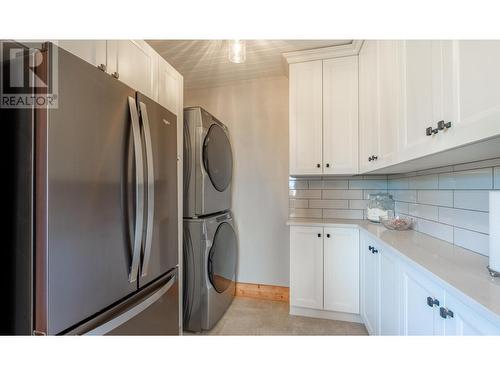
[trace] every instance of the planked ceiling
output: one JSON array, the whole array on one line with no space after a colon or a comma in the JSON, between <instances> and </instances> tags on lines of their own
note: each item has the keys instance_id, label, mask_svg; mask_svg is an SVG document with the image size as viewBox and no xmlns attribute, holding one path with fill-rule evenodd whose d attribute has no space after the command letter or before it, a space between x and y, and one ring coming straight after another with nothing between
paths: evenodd
<instances>
[{"instance_id":1,"label":"planked ceiling","mask_svg":"<svg viewBox=\"0 0 500 375\"><path fill-rule=\"evenodd\" d=\"M225 85L236 81L267 77L282 76L286 74L282 54L288 52L350 44L353 40L246 40L246 62L239 64L231 63L228 59L228 40L148 40L149 44L166 60L184 76L185 89L197 89Z\"/></svg>"}]
</instances>

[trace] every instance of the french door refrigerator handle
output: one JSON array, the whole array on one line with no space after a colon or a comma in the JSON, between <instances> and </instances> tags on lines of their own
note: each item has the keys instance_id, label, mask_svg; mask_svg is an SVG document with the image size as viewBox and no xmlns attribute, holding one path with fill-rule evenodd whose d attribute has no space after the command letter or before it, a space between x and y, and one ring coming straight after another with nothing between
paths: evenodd
<instances>
[{"instance_id":1,"label":"french door refrigerator handle","mask_svg":"<svg viewBox=\"0 0 500 375\"><path fill-rule=\"evenodd\" d=\"M139 102L139 106L142 122L142 129L144 133L144 138L146 149L147 177L147 214L144 247L144 254L141 275L143 277L147 276L148 269L151 252L154 210L154 180L153 157L151 135L146 105L142 102Z\"/></svg>"},{"instance_id":2,"label":"french door refrigerator handle","mask_svg":"<svg viewBox=\"0 0 500 375\"><path fill-rule=\"evenodd\" d=\"M134 98L128 97L129 106L132 126L135 161L136 182L135 201L135 223L132 259L129 276L129 282L133 284L137 279L141 250L143 226L144 208L144 173L141 136L136 102Z\"/></svg>"}]
</instances>

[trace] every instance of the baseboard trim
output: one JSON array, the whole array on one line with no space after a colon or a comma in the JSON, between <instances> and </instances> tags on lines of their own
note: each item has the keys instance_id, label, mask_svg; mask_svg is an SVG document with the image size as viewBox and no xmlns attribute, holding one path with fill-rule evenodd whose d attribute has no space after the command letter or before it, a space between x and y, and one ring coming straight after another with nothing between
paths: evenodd
<instances>
[{"instance_id":1,"label":"baseboard trim","mask_svg":"<svg viewBox=\"0 0 500 375\"><path fill-rule=\"evenodd\" d=\"M237 282L235 295L241 297L247 297L259 299L287 302L289 301L289 288L287 287L278 286L261 284L243 283Z\"/></svg>"},{"instance_id":2,"label":"baseboard trim","mask_svg":"<svg viewBox=\"0 0 500 375\"><path fill-rule=\"evenodd\" d=\"M307 308L299 307L295 306L291 306L289 311L290 315L294 315L325 319L336 320L358 323L363 323L363 322L359 314L346 313L342 312L337 312Z\"/></svg>"}]
</instances>

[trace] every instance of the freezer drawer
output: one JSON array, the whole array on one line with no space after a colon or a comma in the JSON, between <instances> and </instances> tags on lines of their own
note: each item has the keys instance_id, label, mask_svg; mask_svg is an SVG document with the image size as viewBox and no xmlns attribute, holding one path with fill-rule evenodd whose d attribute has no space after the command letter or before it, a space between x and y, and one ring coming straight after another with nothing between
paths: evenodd
<instances>
[{"instance_id":1,"label":"freezer drawer","mask_svg":"<svg viewBox=\"0 0 500 375\"><path fill-rule=\"evenodd\" d=\"M103 335L179 335L179 294L178 271L179 270L175 269L134 296L76 329L67 334Z\"/></svg>"}]
</instances>

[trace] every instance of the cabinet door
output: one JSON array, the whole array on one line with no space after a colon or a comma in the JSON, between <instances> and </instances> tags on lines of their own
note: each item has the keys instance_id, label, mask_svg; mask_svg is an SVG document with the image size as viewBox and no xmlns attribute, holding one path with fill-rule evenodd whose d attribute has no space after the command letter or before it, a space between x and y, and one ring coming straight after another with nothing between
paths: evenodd
<instances>
[{"instance_id":1,"label":"cabinet door","mask_svg":"<svg viewBox=\"0 0 500 375\"><path fill-rule=\"evenodd\" d=\"M440 52L439 42L418 40L419 41L402 41L401 46L403 97L403 120L399 140L399 160L404 161L435 152L437 148L437 135L426 136L426 127L436 127L436 113L440 111L438 107L440 90L438 81Z\"/></svg>"},{"instance_id":2,"label":"cabinet door","mask_svg":"<svg viewBox=\"0 0 500 375\"><path fill-rule=\"evenodd\" d=\"M444 150L499 135L500 131L500 71L500 41L492 41L464 40L442 42L443 109L436 121L442 120L446 122L451 122L451 127L439 133L438 137L440 144L439 149Z\"/></svg>"},{"instance_id":3,"label":"cabinet door","mask_svg":"<svg viewBox=\"0 0 500 375\"><path fill-rule=\"evenodd\" d=\"M158 56L146 42L138 40L120 40L116 42L116 71L120 80L136 90L157 101L157 95L156 76L157 72Z\"/></svg>"},{"instance_id":4,"label":"cabinet door","mask_svg":"<svg viewBox=\"0 0 500 375\"><path fill-rule=\"evenodd\" d=\"M400 321L399 317L400 313L400 285L399 264L397 259L392 256L389 252L382 248L380 251L380 335L399 335Z\"/></svg>"},{"instance_id":5,"label":"cabinet door","mask_svg":"<svg viewBox=\"0 0 500 375\"><path fill-rule=\"evenodd\" d=\"M404 335L442 335L444 332L444 321L439 315L439 308L444 302L444 291L420 275L413 271L405 269L402 273L403 283L402 327L401 332ZM428 297L435 301L434 306L429 306L428 301Z\"/></svg>"},{"instance_id":6,"label":"cabinet door","mask_svg":"<svg viewBox=\"0 0 500 375\"><path fill-rule=\"evenodd\" d=\"M345 228L324 228L324 309L334 311L359 314L359 232L357 229Z\"/></svg>"},{"instance_id":7,"label":"cabinet door","mask_svg":"<svg viewBox=\"0 0 500 375\"><path fill-rule=\"evenodd\" d=\"M359 157L360 172L362 173L375 169L374 164L371 160L371 156L378 154L378 131L379 127L378 96L378 41L365 41L359 55L359 136L360 140L359 145L360 150Z\"/></svg>"},{"instance_id":8,"label":"cabinet door","mask_svg":"<svg viewBox=\"0 0 500 375\"><path fill-rule=\"evenodd\" d=\"M396 160L398 144L398 134L401 123L402 89L401 80L400 41L383 40L378 42L378 62L379 86L378 95L379 101L378 142L377 159L371 163L378 168L389 165Z\"/></svg>"},{"instance_id":9,"label":"cabinet door","mask_svg":"<svg viewBox=\"0 0 500 375\"><path fill-rule=\"evenodd\" d=\"M106 40L58 40L58 46L68 51L95 66L102 66L106 70Z\"/></svg>"},{"instance_id":10,"label":"cabinet door","mask_svg":"<svg viewBox=\"0 0 500 375\"><path fill-rule=\"evenodd\" d=\"M379 326L379 291L379 258L378 253L372 253L368 246L374 246L364 236L360 246L361 266L361 316L370 335L377 335L380 333Z\"/></svg>"},{"instance_id":11,"label":"cabinet door","mask_svg":"<svg viewBox=\"0 0 500 375\"><path fill-rule=\"evenodd\" d=\"M482 335L500 335L500 328L492 322L467 306L454 296L448 293L446 295L446 309L452 312L453 316L451 317L449 313L445 321L445 335L473 336Z\"/></svg>"},{"instance_id":12,"label":"cabinet door","mask_svg":"<svg viewBox=\"0 0 500 375\"><path fill-rule=\"evenodd\" d=\"M291 226L290 231L290 304L294 306L318 309L323 309L323 228L317 227Z\"/></svg>"},{"instance_id":13,"label":"cabinet door","mask_svg":"<svg viewBox=\"0 0 500 375\"><path fill-rule=\"evenodd\" d=\"M358 56L338 58L323 61L323 174L358 174Z\"/></svg>"},{"instance_id":14,"label":"cabinet door","mask_svg":"<svg viewBox=\"0 0 500 375\"><path fill-rule=\"evenodd\" d=\"M303 63L291 64L289 68L290 101L289 106L290 116L289 120L290 124L290 175L322 174L322 106L322 61L313 61Z\"/></svg>"},{"instance_id":15,"label":"cabinet door","mask_svg":"<svg viewBox=\"0 0 500 375\"><path fill-rule=\"evenodd\" d=\"M179 73L169 64L162 58L159 58L158 77L158 102L174 114L178 115L179 109L179 100L182 95L181 78Z\"/></svg>"}]
</instances>

